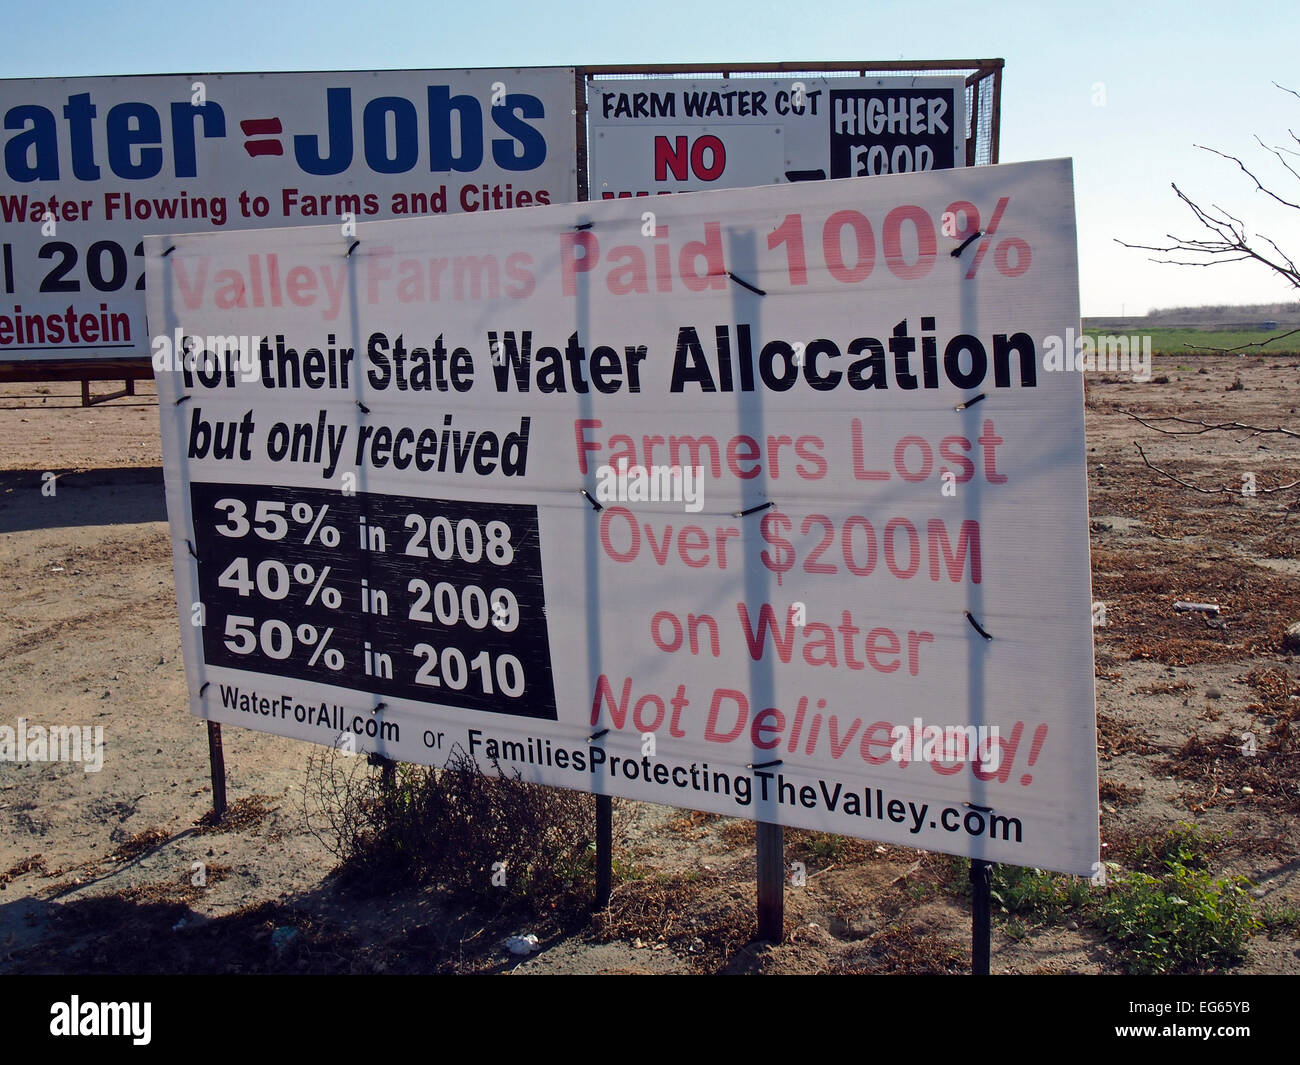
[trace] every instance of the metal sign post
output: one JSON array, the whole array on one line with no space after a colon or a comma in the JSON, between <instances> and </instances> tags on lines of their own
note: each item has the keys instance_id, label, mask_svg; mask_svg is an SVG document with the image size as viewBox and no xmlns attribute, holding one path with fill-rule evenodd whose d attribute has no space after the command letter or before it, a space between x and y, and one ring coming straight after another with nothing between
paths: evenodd
<instances>
[{"instance_id":1,"label":"metal sign post","mask_svg":"<svg viewBox=\"0 0 1300 1065\"><path fill-rule=\"evenodd\" d=\"M783 826L759 821L756 826L757 862L757 897L758 939L780 944L784 936L783 891L784 887Z\"/></svg>"},{"instance_id":2,"label":"metal sign post","mask_svg":"<svg viewBox=\"0 0 1300 1065\"><path fill-rule=\"evenodd\" d=\"M990 975L991 925L991 882L993 863L980 859L971 859L970 874L972 889L972 975Z\"/></svg>"},{"instance_id":3,"label":"metal sign post","mask_svg":"<svg viewBox=\"0 0 1300 1065\"><path fill-rule=\"evenodd\" d=\"M607 795L596 795L596 909L606 909L610 902L612 890L612 797Z\"/></svg>"},{"instance_id":4,"label":"metal sign post","mask_svg":"<svg viewBox=\"0 0 1300 1065\"><path fill-rule=\"evenodd\" d=\"M213 799L213 821L218 822L223 818L227 808L225 769L220 723L208 720L207 727Z\"/></svg>"}]
</instances>

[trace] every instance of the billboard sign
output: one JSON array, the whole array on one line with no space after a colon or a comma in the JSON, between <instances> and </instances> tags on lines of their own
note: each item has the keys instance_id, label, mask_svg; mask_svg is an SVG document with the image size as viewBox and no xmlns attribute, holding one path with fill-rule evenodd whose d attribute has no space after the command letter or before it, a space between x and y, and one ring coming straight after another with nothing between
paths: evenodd
<instances>
[{"instance_id":1,"label":"billboard sign","mask_svg":"<svg viewBox=\"0 0 1300 1065\"><path fill-rule=\"evenodd\" d=\"M478 214L361 224L353 247L330 227L150 238L148 298L160 345L181 353L179 368L158 375L168 506L192 712L215 721L442 766L456 749L543 783L1067 872L1092 873L1099 849L1082 380L1042 358L1079 317L1071 163L1060 161L542 208L514 215L508 228Z\"/></svg>"},{"instance_id":2,"label":"billboard sign","mask_svg":"<svg viewBox=\"0 0 1300 1065\"><path fill-rule=\"evenodd\" d=\"M0 197L0 360L148 357L145 321L143 236L160 231L214 231L402 217L434 213L483 212L576 200L573 68L183 75L0 80L4 179Z\"/></svg>"},{"instance_id":3,"label":"billboard sign","mask_svg":"<svg viewBox=\"0 0 1300 1065\"><path fill-rule=\"evenodd\" d=\"M590 199L739 187L807 180L932 171L965 165L966 110L964 80L959 77L834 77L715 79L609 79L588 83Z\"/></svg>"}]
</instances>

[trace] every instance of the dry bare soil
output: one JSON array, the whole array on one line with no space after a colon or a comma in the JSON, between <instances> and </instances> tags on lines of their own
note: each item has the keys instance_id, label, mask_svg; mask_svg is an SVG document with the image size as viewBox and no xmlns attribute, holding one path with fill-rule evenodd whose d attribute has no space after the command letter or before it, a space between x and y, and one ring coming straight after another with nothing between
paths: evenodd
<instances>
[{"instance_id":1,"label":"dry bare soil","mask_svg":"<svg viewBox=\"0 0 1300 1065\"><path fill-rule=\"evenodd\" d=\"M806 863L807 882L786 888L785 938L776 946L755 942L753 825L708 815L630 803L617 804L616 884L611 910L593 918L584 901L588 883L529 907L511 899L468 907L434 885L407 885L378 894L337 873L335 856L303 822L309 745L243 729L226 729L225 748L233 815L215 829L201 822L211 805L205 725L187 713L164 502L154 393L82 409L76 385L0 386L0 721L104 726L104 771L88 774L79 765L0 762L0 972L884 972L961 972L967 970L970 914L958 862L945 856L788 831L786 860ZM1300 839L1295 729L1300 728L1300 662L1283 650L1283 633L1300 615L1300 492L1264 490L1300 478L1300 439L1239 429L1184 437L1161 435L1122 412L1300 429L1300 363L1293 357L1158 359L1151 383L1089 374L1087 412L1094 600L1105 605L1105 624L1095 631L1103 853L1122 868L1181 821L1220 835L1210 854L1214 876L1243 875L1260 912L1292 915L1253 935L1235 973L1299 973ZM1127 962L1120 947L1085 920L999 903L994 918L993 971L1123 973ZM516 931L537 933L543 949L526 959L509 954L503 939ZM1218 603L1221 617L1174 612L1176 600ZM1217 494L1183 488L1146 466L1135 443L1153 464ZM1256 496L1238 491L1247 473L1255 476Z\"/></svg>"}]
</instances>

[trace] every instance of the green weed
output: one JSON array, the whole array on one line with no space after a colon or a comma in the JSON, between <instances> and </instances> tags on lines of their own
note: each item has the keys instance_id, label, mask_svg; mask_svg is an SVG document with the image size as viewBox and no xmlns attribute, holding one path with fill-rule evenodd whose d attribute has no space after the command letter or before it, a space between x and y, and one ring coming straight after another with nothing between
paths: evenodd
<instances>
[{"instance_id":1,"label":"green weed","mask_svg":"<svg viewBox=\"0 0 1300 1065\"><path fill-rule=\"evenodd\" d=\"M1241 959L1246 941L1262 926L1247 892L1248 881L1239 877L1214 880L1208 870L1191 868L1172 860L1166 873L1158 876L1137 871L1113 879L1094 916L1098 927L1121 943L1127 969L1136 975L1194 971L1233 963Z\"/></svg>"},{"instance_id":2,"label":"green weed","mask_svg":"<svg viewBox=\"0 0 1300 1065\"><path fill-rule=\"evenodd\" d=\"M1182 823L1165 834L1127 839L1121 848L1129 871L1107 862L1109 883L1100 891L1090 880L1018 866L994 865L990 901L1006 936L1023 939L1034 924L1048 924L1071 912L1118 944L1121 962L1132 973L1148 974L1198 971L1239 962L1249 937L1260 929L1300 931L1300 908L1286 905L1259 916L1248 893L1249 882L1242 877L1214 878L1210 870L1211 859L1224 845L1223 836ZM955 893L970 896L969 859L955 859L952 864L947 887Z\"/></svg>"},{"instance_id":3,"label":"green weed","mask_svg":"<svg viewBox=\"0 0 1300 1065\"><path fill-rule=\"evenodd\" d=\"M1280 933L1289 934L1293 936L1300 934L1300 907L1290 904L1283 904L1276 906L1265 906L1260 913L1260 919L1263 929L1270 935L1276 935Z\"/></svg>"}]
</instances>

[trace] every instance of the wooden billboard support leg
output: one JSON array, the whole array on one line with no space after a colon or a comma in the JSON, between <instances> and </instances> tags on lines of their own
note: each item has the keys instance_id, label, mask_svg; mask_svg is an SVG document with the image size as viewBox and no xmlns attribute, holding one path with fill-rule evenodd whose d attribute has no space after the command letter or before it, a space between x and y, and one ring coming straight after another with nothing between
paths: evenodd
<instances>
[{"instance_id":1,"label":"wooden billboard support leg","mask_svg":"<svg viewBox=\"0 0 1300 1065\"><path fill-rule=\"evenodd\" d=\"M598 794L595 798L596 806L596 892L595 903L598 910L608 908L612 892L612 796Z\"/></svg>"},{"instance_id":2,"label":"wooden billboard support leg","mask_svg":"<svg viewBox=\"0 0 1300 1065\"><path fill-rule=\"evenodd\" d=\"M784 911L784 881L783 830L780 825L758 822L756 834L757 858L757 899L758 939L779 944L783 939Z\"/></svg>"},{"instance_id":3,"label":"wooden billboard support leg","mask_svg":"<svg viewBox=\"0 0 1300 1065\"><path fill-rule=\"evenodd\" d=\"M113 392L97 396L92 396L90 390L90 382L86 379L81 379L81 387L82 407L88 407L118 398L135 395L134 380L128 379L124 381L124 390Z\"/></svg>"},{"instance_id":4,"label":"wooden billboard support leg","mask_svg":"<svg viewBox=\"0 0 1300 1065\"><path fill-rule=\"evenodd\" d=\"M991 882L993 863L984 860L972 859L970 867L970 879L972 887L972 975L990 975L991 935Z\"/></svg>"},{"instance_id":5,"label":"wooden billboard support leg","mask_svg":"<svg viewBox=\"0 0 1300 1065\"><path fill-rule=\"evenodd\" d=\"M227 807L225 768L220 723L208 721L207 726L213 801L213 820L218 823L225 815Z\"/></svg>"}]
</instances>

